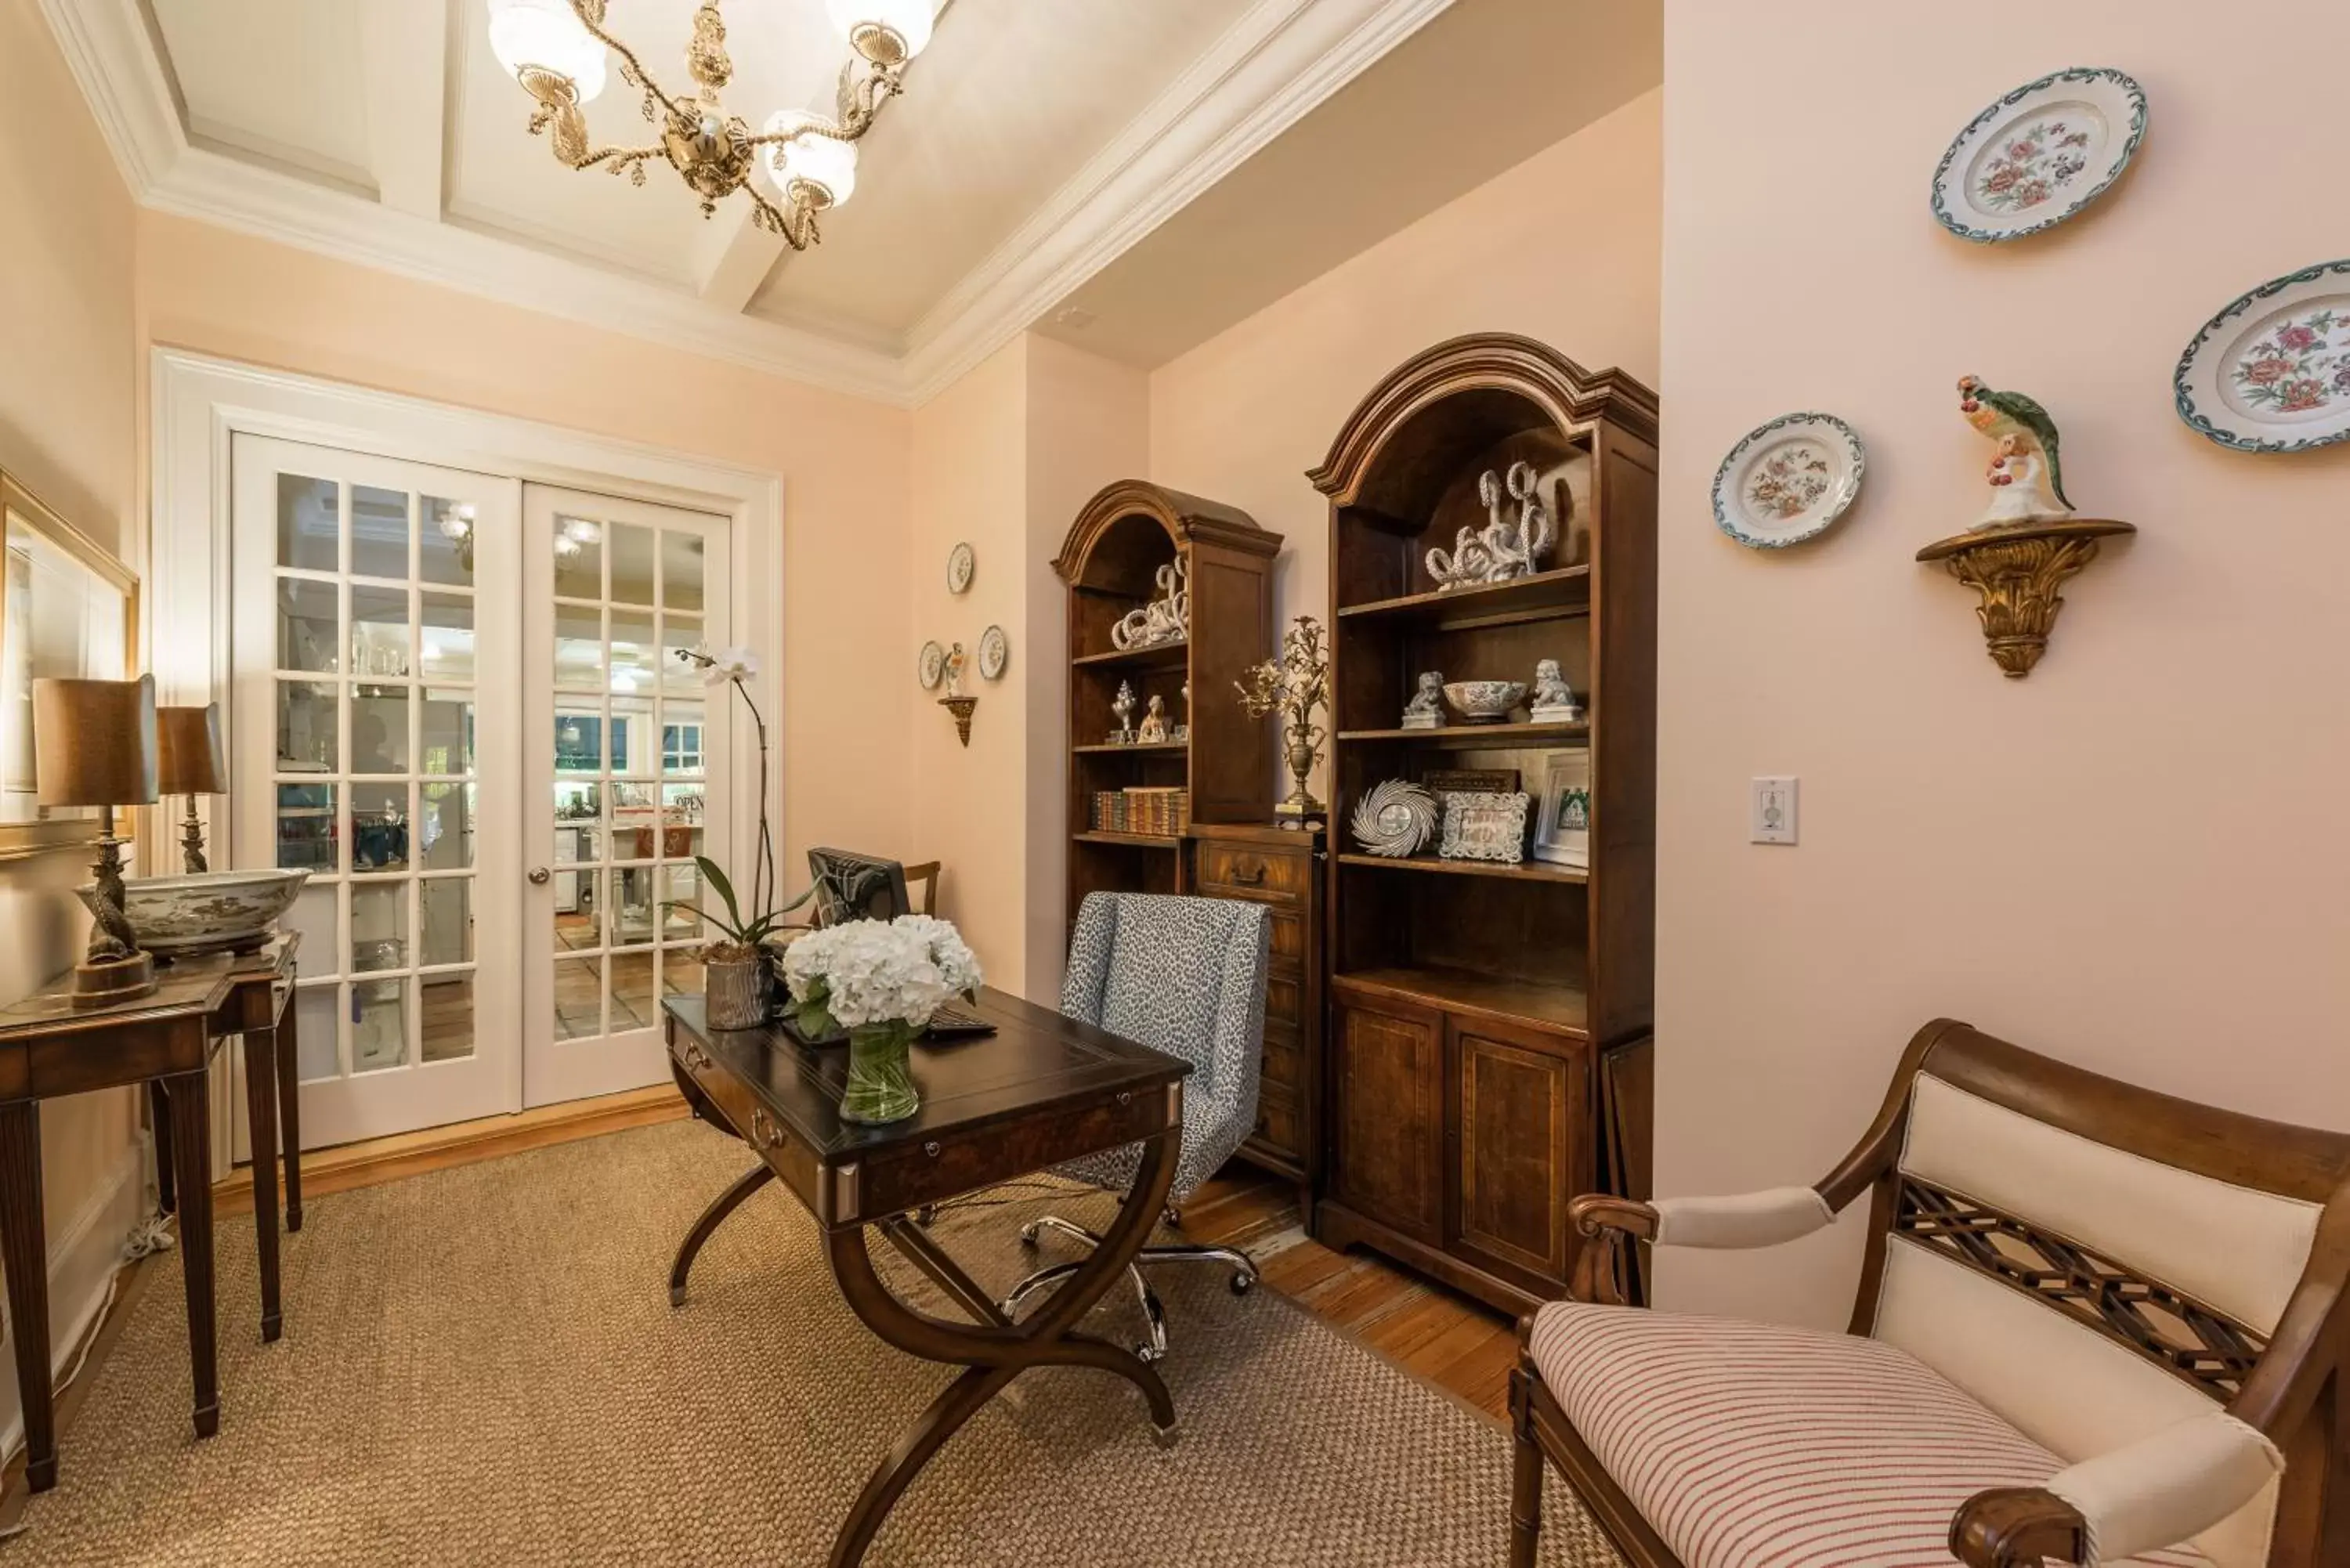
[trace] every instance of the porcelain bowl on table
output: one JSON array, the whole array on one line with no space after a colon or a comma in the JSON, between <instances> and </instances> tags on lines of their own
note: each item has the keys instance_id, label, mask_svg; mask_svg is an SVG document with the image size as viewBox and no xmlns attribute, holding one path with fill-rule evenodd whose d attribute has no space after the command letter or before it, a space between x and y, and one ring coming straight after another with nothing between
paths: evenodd
<instances>
[{"instance_id":1,"label":"porcelain bowl on table","mask_svg":"<svg viewBox=\"0 0 2350 1568\"><path fill-rule=\"evenodd\" d=\"M165 957L181 957L223 951L255 950L268 942L279 918L290 909L310 874L307 870L256 869L223 871L130 879L125 883L125 913L141 948ZM86 903L95 894L94 887L78 889Z\"/></svg>"},{"instance_id":2,"label":"porcelain bowl on table","mask_svg":"<svg viewBox=\"0 0 2350 1568\"><path fill-rule=\"evenodd\" d=\"M1447 683L1442 689L1448 701L1468 723L1496 723L1505 722L1529 691L1526 682L1504 680L1472 680Z\"/></svg>"}]
</instances>

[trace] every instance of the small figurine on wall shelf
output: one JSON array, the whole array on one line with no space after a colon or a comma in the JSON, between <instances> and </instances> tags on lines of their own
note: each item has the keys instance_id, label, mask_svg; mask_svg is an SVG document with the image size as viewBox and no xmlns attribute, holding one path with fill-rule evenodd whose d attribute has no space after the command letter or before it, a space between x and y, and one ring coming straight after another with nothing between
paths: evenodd
<instances>
[{"instance_id":1,"label":"small figurine on wall shelf","mask_svg":"<svg viewBox=\"0 0 2350 1568\"><path fill-rule=\"evenodd\" d=\"M1980 595L1978 614L1990 656L2009 678L2028 675L2044 653L2063 597L2062 586L2095 559L2104 537L2135 533L2135 525L2120 521L2079 517L2063 492L2057 426L2043 407L2022 394L1996 391L1970 374L1960 379L1960 410L1971 426L1997 445L1987 472L1991 496L1986 511L1967 532L1931 544L1917 553L1919 562L1938 563Z\"/></svg>"},{"instance_id":2,"label":"small figurine on wall shelf","mask_svg":"<svg viewBox=\"0 0 2350 1568\"><path fill-rule=\"evenodd\" d=\"M1149 700L1147 711L1139 732L1139 744L1154 744L1166 742L1170 738L1163 697L1154 693Z\"/></svg>"},{"instance_id":3,"label":"small figurine on wall shelf","mask_svg":"<svg viewBox=\"0 0 2350 1568\"><path fill-rule=\"evenodd\" d=\"M1406 730L1427 730L1445 727L1446 721L1443 701L1444 675L1439 671L1424 671L1418 676L1416 692L1404 708L1399 726Z\"/></svg>"},{"instance_id":4,"label":"small figurine on wall shelf","mask_svg":"<svg viewBox=\"0 0 2350 1568\"><path fill-rule=\"evenodd\" d=\"M968 658L962 644L959 641L952 643L945 660L944 670L946 695L950 698L961 696L961 681L968 663Z\"/></svg>"},{"instance_id":5,"label":"small figurine on wall shelf","mask_svg":"<svg viewBox=\"0 0 2350 1568\"><path fill-rule=\"evenodd\" d=\"M1559 661L1554 659L1544 659L1538 661L1534 678L1530 718L1535 723L1575 723L1581 722L1584 714L1570 687L1563 677Z\"/></svg>"},{"instance_id":6,"label":"small figurine on wall shelf","mask_svg":"<svg viewBox=\"0 0 2350 1568\"><path fill-rule=\"evenodd\" d=\"M2043 407L2027 395L1993 390L1973 375L1965 375L1958 380L1961 411L1971 426L1994 442L1996 449L1986 473L1992 493L1989 505L1975 527L1987 529L2069 519L2075 512L2064 496L2062 483L2059 431Z\"/></svg>"},{"instance_id":7,"label":"small figurine on wall shelf","mask_svg":"<svg viewBox=\"0 0 2350 1568\"><path fill-rule=\"evenodd\" d=\"M1110 737L1111 743L1131 743L1134 734L1131 721L1137 700L1130 682L1121 681L1114 699L1110 705L1118 725Z\"/></svg>"},{"instance_id":8,"label":"small figurine on wall shelf","mask_svg":"<svg viewBox=\"0 0 2350 1568\"><path fill-rule=\"evenodd\" d=\"M1488 509L1489 524L1482 532L1461 527L1451 556L1439 547L1427 552L1426 567L1440 591L1503 581L1533 574L1556 540L1556 521L1540 497L1539 473L1530 462L1513 462L1505 476L1490 470L1479 478L1479 496ZM1505 513L1503 490L1519 505L1514 524Z\"/></svg>"},{"instance_id":9,"label":"small figurine on wall shelf","mask_svg":"<svg viewBox=\"0 0 2350 1568\"><path fill-rule=\"evenodd\" d=\"M968 662L968 657L962 644L959 641L952 644L945 660L945 695L939 699L941 705L949 709L962 743L969 747L972 720L978 698L961 692L961 681Z\"/></svg>"}]
</instances>

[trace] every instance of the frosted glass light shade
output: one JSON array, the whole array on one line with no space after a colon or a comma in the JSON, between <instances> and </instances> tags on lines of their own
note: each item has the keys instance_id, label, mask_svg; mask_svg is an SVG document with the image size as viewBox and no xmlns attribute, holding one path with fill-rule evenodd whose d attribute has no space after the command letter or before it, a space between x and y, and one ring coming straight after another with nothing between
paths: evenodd
<instances>
[{"instance_id":1,"label":"frosted glass light shade","mask_svg":"<svg viewBox=\"0 0 2350 1568\"><path fill-rule=\"evenodd\" d=\"M931 39L934 26L933 0L826 0L828 16L842 36L854 43L858 27L870 24L889 28L903 40L906 59L920 54Z\"/></svg>"},{"instance_id":2,"label":"frosted glass light shade","mask_svg":"<svg viewBox=\"0 0 2350 1568\"><path fill-rule=\"evenodd\" d=\"M508 72L518 77L523 67L532 65L558 72L573 79L581 103L597 99L607 83L607 47L589 35L566 0L490 0L489 40L494 55Z\"/></svg>"},{"instance_id":3,"label":"frosted glass light shade","mask_svg":"<svg viewBox=\"0 0 2350 1568\"><path fill-rule=\"evenodd\" d=\"M787 190L790 181L803 180L826 189L835 208L845 204L855 190L858 150L854 143L821 136L806 136L780 146L764 149L761 165L778 190ZM813 122L813 116L795 110L780 110L769 118L763 130L769 135L786 135Z\"/></svg>"}]
</instances>

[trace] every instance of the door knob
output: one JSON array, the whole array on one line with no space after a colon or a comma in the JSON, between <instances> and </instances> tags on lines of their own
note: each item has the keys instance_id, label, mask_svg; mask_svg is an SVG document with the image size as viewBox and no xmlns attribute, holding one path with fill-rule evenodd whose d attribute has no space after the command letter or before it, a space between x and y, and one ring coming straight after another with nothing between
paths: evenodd
<instances>
[{"instance_id":1,"label":"door knob","mask_svg":"<svg viewBox=\"0 0 2350 1568\"><path fill-rule=\"evenodd\" d=\"M530 868L526 874L530 883L536 886L544 886L550 880L551 873L549 868L542 866Z\"/></svg>"}]
</instances>

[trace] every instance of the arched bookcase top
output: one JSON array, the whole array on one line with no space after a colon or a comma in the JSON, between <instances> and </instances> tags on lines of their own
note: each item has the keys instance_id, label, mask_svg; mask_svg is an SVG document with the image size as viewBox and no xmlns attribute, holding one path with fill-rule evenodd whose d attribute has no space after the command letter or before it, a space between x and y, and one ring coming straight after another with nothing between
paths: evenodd
<instances>
[{"instance_id":1,"label":"arched bookcase top","mask_svg":"<svg viewBox=\"0 0 2350 1568\"><path fill-rule=\"evenodd\" d=\"M1282 537L1262 527L1245 511L1144 481L1126 479L1105 487L1079 512L1053 566L1057 575L1070 586L1128 592L1147 591L1156 567L1200 541L1269 557L1279 554Z\"/></svg>"}]
</instances>

